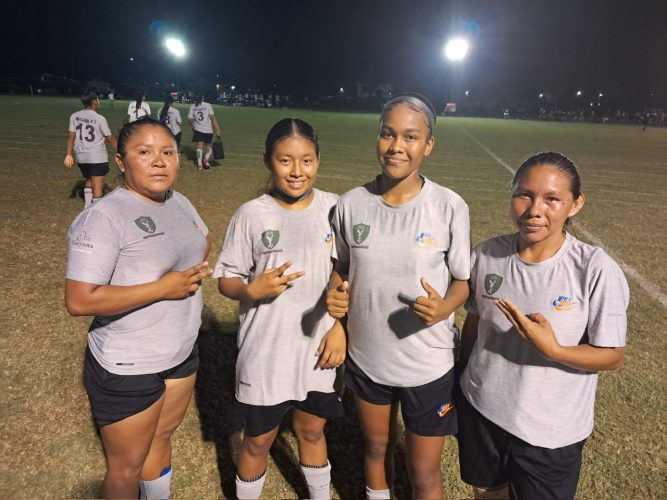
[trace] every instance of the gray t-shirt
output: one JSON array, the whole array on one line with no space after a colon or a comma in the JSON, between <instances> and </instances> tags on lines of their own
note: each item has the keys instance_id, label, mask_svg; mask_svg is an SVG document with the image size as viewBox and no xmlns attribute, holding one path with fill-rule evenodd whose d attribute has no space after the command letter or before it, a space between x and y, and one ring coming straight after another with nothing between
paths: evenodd
<instances>
[{"instance_id":1,"label":"gray t-shirt","mask_svg":"<svg viewBox=\"0 0 667 500\"><path fill-rule=\"evenodd\" d=\"M78 164L87 164L104 163L108 162L108 157L105 145L105 137L112 135L106 118L91 109L86 109L73 113L70 117L68 131L75 134L73 149L75 159Z\"/></svg>"},{"instance_id":2,"label":"gray t-shirt","mask_svg":"<svg viewBox=\"0 0 667 500\"><path fill-rule=\"evenodd\" d=\"M343 194L338 204L333 221L338 261L345 267L349 264L350 303L348 316L349 354L358 366L375 382L396 387L415 387L437 379L453 367L453 351L455 335L454 315L428 328L410 307L417 297L428 295L419 282L422 276L443 296L447 288L450 276L459 280L468 280L470 267L470 233L468 207L461 197L452 191L426 179L419 195L404 205L393 206L386 203L380 194L376 180Z\"/></svg>"},{"instance_id":3,"label":"gray t-shirt","mask_svg":"<svg viewBox=\"0 0 667 500\"><path fill-rule=\"evenodd\" d=\"M497 237L481 243L473 251L471 279L471 294L466 307L469 312L479 316L478 338L461 381L463 391L468 400L487 418L512 434L533 445L548 448L557 448L578 442L590 435L593 427L597 372L580 370L547 360L515 331L509 322L493 303L493 299L508 298L524 313L542 313L551 324L559 343L566 346L574 346L585 343L600 347L620 347L626 344L626 314L629 298L628 285L620 268L602 249L585 244L568 234L564 243L555 256L537 264L524 262L517 254L517 234Z\"/></svg>"},{"instance_id":4,"label":"gray t-shirt","mask_svg":"<svg viewBox=\"0 0 667 500\"><path fill-rule=\"evenodd\" d=\"M118 188L82 212L72 223L69 233L68 260L66 274L67 279L93 284L127 286L154 282L170 271L183 271L202 261L207 244L206 237L209 231L194 208L184 196L172 191L163 204L152 203L122 188ZM202 292L201 287L194 296L181 300L163 300L117 315L95 317L89 331L89 346L97 361L107 370L115 374L128 375L155 373L172 367L184 361L193 348L201 322Z\"/></svg>"},{"instance_id":5,"label":"gray t-shirt","mask_svg":"<svg viewBox=\"0 0 667 500\"><path fill-rule=\"evenodd\" d=\"M254 405L273 405L290 400L305 400L309 391L332 392L336 373L333 369L322 370L316 367L318 359L315 353L323 336L335 323L327 314L325 301L327 285L332 269L333 238L330 218L338 196L315 189L313 201L306 209L294 211L283 208L269 195L263 195L242 205L231 220L213 276L217 278L242 277L247 283L267 269L278 267L289 260L293 264L285 273L304 271L305 275L291 282L291 286L276 298L257 301L241 301L239 313L238 353L236 379L236 397L241 402Z\"/></svg>"}]
</instances>

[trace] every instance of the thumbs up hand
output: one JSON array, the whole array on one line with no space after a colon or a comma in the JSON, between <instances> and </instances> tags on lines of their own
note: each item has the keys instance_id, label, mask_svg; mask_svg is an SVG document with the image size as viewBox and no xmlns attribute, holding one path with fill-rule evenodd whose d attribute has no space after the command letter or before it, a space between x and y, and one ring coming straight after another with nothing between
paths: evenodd
<instances>
[{"instance_id":1,"label":"thumbs up hand","mask_svg":"<svg viewBox=\"0 0 667 500\"><path fill-rule=\"evenodd\" d=\"M414 311L417 316L424 321L427 326L431 326L449 317L453 311L447 301L429 284L425 278L421 278L420 282L423 288L427 292L427 296L418 296L413 306Z\"/></svg>"},{"instance_id":2,"label":"thumbs up hand","mask_svg":"<svg viewBox=\"0 0 667 500\"><path fill-rule=\"evenodd\" d=\"M326 300L328 313L332 317L338 319L344 318L348 311L349 303L349 282L345 280L334 289L333 288L328 291Z\"/></svg>"}]
</instances>

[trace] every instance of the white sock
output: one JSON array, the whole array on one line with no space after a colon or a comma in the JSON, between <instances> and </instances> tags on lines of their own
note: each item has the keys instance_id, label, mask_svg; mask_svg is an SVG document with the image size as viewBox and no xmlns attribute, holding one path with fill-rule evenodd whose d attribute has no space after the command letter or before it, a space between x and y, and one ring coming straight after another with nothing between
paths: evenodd
<instances>
[{"instance_id":1,"label":"white sock","mask_svg":"<svg viewBox=\"0 0 667 500\"><path fill-rule=\"evenodd\" d=\"M172 475L172 470L170 466L162 471L162 473L160 477L154 480L147 481L141 480L139 481L140 493L140 498L152 500L156 499L160 500L169 498L170 494L170 487ZM164 472L168 469L168 472Z\"/></svg>"},{"instance_id":2,"label":"white sock","mask_svg":"<svg viewBox=\"0 0 667 500\"><path fill-rule=\"evenodd\" d=\"M84 207L86 208L92 203L93 199L93 193L92 188L88 187L84 187Z\"/></svg>"},{"instance_id":3,"label":"white sock","mask_svg":"<svg viewBox=\"0 0 667 500\"><path fill-rule=\"evenodd\" d=\"M330 499L331 467L330 462L329 464L328 460L325 466L317 467L300 465L307 484L310 499Z\"/></svg>"},{"instance_id":4,"label":"white sock","mask_svg":"<svg viewBox=\"0 0 667 500\"><path fill-rule=\"evenodd\" d=\"M207 147L207 152L206 150L205 158L206 162L208 162L212 153L212 149L209 145L209 147Z\"/></svg>"},{"instance_id":5,"label":"white sock","mask_svg":"<svg viewBox=\"0 0 667 500\"><path fill-rule=\"evenodd\" d=\"M380 500L391 499L391 489L378 490L374 490L366 486L366 498L369 500Z\"/></svg>"},{"instance_id":6,"label":"white sock","mask_svg":"<svg viewBox=\"0 0 667 500\"><path fill-rule=\"evenodd\" d=\"M198 167L202 165L202 157L203 153L202 149L198 149L200 148L196 149L196 155Z\"/></svg>"},{"instance_id":7,"label":"white sock","mask_svg":"<svg viewBox=\"0 0 667 500\"><path fill-rule=\"evenodd\" d=\"M256 500L260 498L266 476L265 471L264 471L259 478L251 481L244 481L236 474L236 497L240 500Z\"/></svg>"}]
</instances>

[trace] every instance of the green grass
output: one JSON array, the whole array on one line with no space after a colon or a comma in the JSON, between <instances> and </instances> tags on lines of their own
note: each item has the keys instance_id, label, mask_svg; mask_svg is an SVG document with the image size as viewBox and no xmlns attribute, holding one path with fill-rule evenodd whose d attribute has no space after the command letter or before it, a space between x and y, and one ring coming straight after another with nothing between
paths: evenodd
<instances>
[{"instance_id":1,"label":"green grass","mask_svg":"<svg viewBox=\"0 0 667 500\"><path fill-rule=\"evenodd\" d=\"M105 469L103 452L91 421L87 399L81 381L88 318L69 318L62 305L67 228L82 206L82 200L69 195L80 179L78 169L68 170L63 165L68 114L81 107L76 99L0 97L3 113L0 123L0 205L2 209L2 287L0 345L0 498L88 498L94 496ZM435 150L424 166L424 175L461 193L470 205L473 242L512 230L508 214L509 172L498 160L515 169L524 157L541 150L558 150L570 156L581 168L587 203L577 220L580 227L596 236L619 259L636 270L651 287L666 294L667 268L663 265L667 228L667 130L625 126L452 118L438 121ZM619 371L601 374L596 407L596 428L585 449L578 498L665 498L667 494L665 458L665 307L630 277L631 295L627 360ZM230 217L240 204L258 195L266 183L268 173L260 161L265 135L272 124L285 116L297 116L310 122L320 135L322 155L318 188L341 193L372 178L378 170L375 158L377 115L215 107L228 154L221 167L200 174L185 157L177 188L194 203L215 237L211 259L216 259ZM217 498L233 496L234 461L239 437L224 422L233 394L236 317L236 304L219 296L212 281L205 283L206 305L199 342L202 364L192 405L174 440L174 498ZM330 423L328 430L335 494L343 498L361 497L363 491L361 435L351 408L347 417ZM264 498L294 498L306 491L298 473L294 439L286 427L273 449ZM442 464L445 486L450 498L468 498L470 491L458 478L456 441L448 438ZM113 131L119 129L128 103L118 102L113 110L104 101L100 112L108 118ZM399 449L397 495L404 499L409 491ZM187 125L184 132L183 157L193 156ZM117 170L113 165L109 185Z\"/></svg>"}]
</instances>

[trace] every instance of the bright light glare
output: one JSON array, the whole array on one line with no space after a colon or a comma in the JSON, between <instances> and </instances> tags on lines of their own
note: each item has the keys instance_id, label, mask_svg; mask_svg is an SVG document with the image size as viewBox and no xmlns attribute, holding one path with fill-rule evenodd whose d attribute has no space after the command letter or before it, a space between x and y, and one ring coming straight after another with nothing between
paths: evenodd
<instances>
[{"instance_id":1,"label":"bright light glare","mask_svg":"<svg viewBox=\"0 0 667 500\"><path fill-rule=\"evenodd\" d=\"M582 92L583 91L579 90L576 92L576 96L581 96Z\"/></svg>"},{"instance_id":2,"label":"bright light glare","mask_svg":"<svg viewBox=\"0 0 667 500\"><path fill-rule=\"evenodd\" d=\"M169 38L165 41L165 45L168 50L177 57L182 57L186 54L185 48L181 40L173 38Z\"/></svg>"},{"instance_id":3,"label":"bright light glare","mask_svg":"<svg viewBox=\"0 0 667 500\"><path fill-rule=\"evenodd\" d=\"M452 39L447 42L444 49L445 55L447 59L455 61L459 61L465 58L468 52L469 46L468 42L463 39Z\"/></svg>"}]
</instances>

